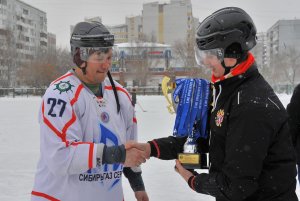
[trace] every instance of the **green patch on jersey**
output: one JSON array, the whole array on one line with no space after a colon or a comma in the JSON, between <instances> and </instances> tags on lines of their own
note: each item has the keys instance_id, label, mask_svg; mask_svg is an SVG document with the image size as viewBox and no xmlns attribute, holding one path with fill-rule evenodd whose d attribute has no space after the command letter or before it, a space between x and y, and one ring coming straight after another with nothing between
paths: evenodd
<instances>
[{"instance_id":1,"label":"green patch on jersey","mask_svg":"<svg viewBox=\"0 0 300 201\"><path fill-rule=\"evenodd\" d=\"M75 86L71 84L70 85L70 81L60 81L59 83L55 84L55 89L53 90L59 90L60 92L60 94L64 92L68 92L70 89L73 93L72 88L73 87Z\"/></svg>"}]
</instances>

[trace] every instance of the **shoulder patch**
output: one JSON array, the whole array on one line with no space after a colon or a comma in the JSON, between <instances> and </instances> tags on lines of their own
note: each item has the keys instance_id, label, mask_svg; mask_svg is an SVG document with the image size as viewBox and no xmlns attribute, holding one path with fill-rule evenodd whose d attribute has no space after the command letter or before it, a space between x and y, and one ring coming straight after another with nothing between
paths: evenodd
<instances>
[{"instance_id":1,"label":"shoulder patch","mask_svg":"<svg viewBox=\"0 0 300 201\"><path fill-rule=\"evenodd\" d=\"M53 85L55 85L54 91L55 90L59 90L60 94L64 92L72 91L73 93L72 88L72 87L76 87L69 82L71 81L61 81L58 83Z\"/></svg>"}]
</instances>

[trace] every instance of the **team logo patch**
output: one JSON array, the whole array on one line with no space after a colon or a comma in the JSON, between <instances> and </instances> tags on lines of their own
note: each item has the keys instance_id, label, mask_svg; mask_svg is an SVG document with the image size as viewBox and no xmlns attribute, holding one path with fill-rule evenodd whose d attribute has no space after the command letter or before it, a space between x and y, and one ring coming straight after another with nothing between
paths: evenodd
<instances>
[{"instance_id":1,"label":"team logo patch","mask_svg":"<svg viewBox=\"0 0 300 201\"><path fill-rule=\"evenodd\" d=\"M109 114L105 112L102 112L101 115L101 120L105 123L107 123L109 120Z\"/></svg>"},{"instance_id":2,"label":"team logo patch","mask_svg":"<svg viewBox=\"0 0 300 201\"><path fill-rule=\"evenodd\" d=\"M72 88L73 87L75 86L71 84L70 85L70 81L60 81L59 83L55 84L55 89L53 90L59 90L60 94L64 92L68 92L70 89L73 93Z\"/></svg>"},{"instance_id":3,"label":"team logo patch","mask_svg":"<svg viewBox=\"0 0 300 201\"><path fill-rule=\"evenodd\" d=\"M220 127L222 126L222 123L224 119L224 111L225 110L221 109L217 112L217 116L215 117L215 121L217 126Z\"/></svg>"}]
</instances>

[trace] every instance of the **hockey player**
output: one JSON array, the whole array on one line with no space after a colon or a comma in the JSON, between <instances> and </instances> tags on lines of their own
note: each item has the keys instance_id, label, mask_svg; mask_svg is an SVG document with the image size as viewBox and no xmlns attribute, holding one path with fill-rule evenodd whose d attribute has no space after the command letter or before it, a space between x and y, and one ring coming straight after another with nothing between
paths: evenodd
<instances>
[{"instance_id":1,"label":"hockey player","mask_svg":"<svg viewBox=\"0 0 300 201\"><path fill-rule=\"evenodd\" d=\"M137 139L137 123L129 94L122 86L113 80L109 72L112 61L114 38L102 24L97 22L80 22L74 28L70 41L73 60L77 67L51 83L43 97L39 118L40 126L40 155L31 198L32 201L44 200L81 201L119 201L123 201L122 180L122 173L127 177L138 201L148 201L141 175L140 164L146 161L144 152L135 148L131 148L131 142Z\"/></svg>"},{"instance_id":2,"label":"hockey player","mask_svg":"<svg viewBox=\"0 0 300 201\"><path fill-rule=\"evenodd\" d=\"M256 28L251 18L244 10L234 7L229 7L218 10L203 20L198 28L196 38L197 47L196 52L198 63L212 71L213 100L212 105L209 124L210 129L209 150L209 156L210 162L209 173L194 174L183 167L177 159L176 163L176 169L194 191L213 196L219 201L298 201L295 191L296 185L296 169L295 156L290 136L285 109L271 87L258 71L253 55L249 52L256 44ZM175 159L182 150L185 139L171 137L157 139L142 145L149 155L163 159ZM200 146L200 150L204 148Z\"/></svg>"}]
</instances>

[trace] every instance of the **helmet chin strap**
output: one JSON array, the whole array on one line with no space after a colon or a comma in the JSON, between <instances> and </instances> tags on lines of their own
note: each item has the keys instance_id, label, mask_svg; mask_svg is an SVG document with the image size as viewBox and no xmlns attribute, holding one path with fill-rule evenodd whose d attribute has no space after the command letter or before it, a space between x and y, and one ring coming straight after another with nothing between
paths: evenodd
<instances>
[{"instance_id":1,"label":"helmet chin strap","mask_svg":"<svg viewBox=\"0 0 300 201\"><path fill-rule=\"evenodd\" d=\"M235 68L236 66L247 59L248 55L247 53L246 53L241 54L237 59L236 57L237 61L236 64L233 66L229 67L225 65L224 58L221 63L222 67L226 70L225 71L223 76L228 75L226 74L230 73L231 69Z\"/></svg>"},{"instance_id":2,"label":"helmet chin strap","mask_svg":"<svg viewBox=\"0 0 300 201\"><path fill-rule=\"evenodd\" d=\"M232 69L238 65L238 63L237 61L235 65L231 67L227 67L225 64L224 59L221 63L223 68L225 69L224 76L228 74L231 70Z\"/></svg>"}]
</instances>

